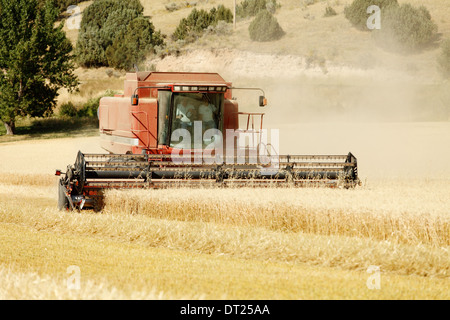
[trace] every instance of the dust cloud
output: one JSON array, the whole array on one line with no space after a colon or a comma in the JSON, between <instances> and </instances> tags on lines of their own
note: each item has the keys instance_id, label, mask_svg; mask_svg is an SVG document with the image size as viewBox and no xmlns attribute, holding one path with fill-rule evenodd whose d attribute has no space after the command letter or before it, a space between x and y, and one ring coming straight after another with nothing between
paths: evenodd
<instances>
[{"instance_id":1,"label":"dust cloud","mask_svg":"<svg viewBox=\"0 0 450 320\"><path fill-rule=\"evenodd\" d=\"M236 50L220 49L193 51L180 57L168 57L163 60L153 62L157 70L180 71L217 72L237 87L257 87L263 89L268 100L268 107L258 108L258 92L235 90L232 95L239 101L240 111L264 112L264 128L279 129L280 143L280 154L346 154L351 151L358 159L361 178L450 178L450 97L448 85L424 82L407 74L379 69L364 70L341 66L311 67L300 57L240 52Z\"/></svg>"}]
</instances>

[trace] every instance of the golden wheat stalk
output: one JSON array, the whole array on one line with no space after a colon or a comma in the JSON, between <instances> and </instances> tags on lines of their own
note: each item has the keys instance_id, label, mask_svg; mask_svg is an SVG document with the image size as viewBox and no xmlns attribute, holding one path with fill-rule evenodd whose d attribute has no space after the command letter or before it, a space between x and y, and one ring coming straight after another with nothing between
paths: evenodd
<instances>
[{"instance_id":1,"label":"golden wheat stalk","mask_svg":"<svg viewBox=\"0 0 450 320\"><path fill-rule=\"evenodd\" d=\"M324 235L336 235L367 238L384 241L414 245L424 244L438 246L450 246L450 215L448 211L450 201L432 202L423 195L421 201L427 201L426 205L417 205L415 199L399 200L402 189L385 191L375 190L328 190L320 188L306 190L302 189L199 189L195 190L179 188L168 190L156 190L110 191L105 194L105 211L117 214L136 214L148 216L153 218L183 221L208 222L239 226L252 226L287 232L300 232ZM441 191L444 200L447 187Z\"/></svg>"}]
</instances>

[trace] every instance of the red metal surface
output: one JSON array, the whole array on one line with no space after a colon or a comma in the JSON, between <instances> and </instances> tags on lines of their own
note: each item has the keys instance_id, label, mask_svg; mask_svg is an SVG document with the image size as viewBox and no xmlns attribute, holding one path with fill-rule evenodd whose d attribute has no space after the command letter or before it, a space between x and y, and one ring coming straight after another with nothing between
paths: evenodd
<instances>
[{"instance_id":1,"label":"red metal surface","mask_svg":"<svg viewBox=\"0 0 450 320\"><path fill-rule=\"evenodd\" d=\"M111 153L123 154L127 153L140 154L144 152L150 154L166 154L171 152L171 148L163 145L158 145L158 88L139 88L143 87L170 87L182 85L215 86L224 86L231 87L231 83L225 81L218 73L194 73L172 72L139 72L137 73L127 73L124 85L124 94L111 97L105 97L100 100L99 114L100 131L102 135L101 147ZM224 120L223 133L228 129L236 130L239 128L238 105L236 101L231 100L232 93L230 88L224 94ZM139 103L136 107L131 105L131 97L136 92L139 97Z\"/></svg>"}]
</instances>

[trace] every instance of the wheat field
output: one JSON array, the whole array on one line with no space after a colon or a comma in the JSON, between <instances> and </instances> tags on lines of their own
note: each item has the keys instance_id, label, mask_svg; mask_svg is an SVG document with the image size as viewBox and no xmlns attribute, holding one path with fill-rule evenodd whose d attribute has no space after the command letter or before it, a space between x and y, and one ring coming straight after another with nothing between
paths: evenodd
<instances>
[{"instance_id":1,"label":"wheat field","mask_svg":"<svg viewBox=\"0 0 450 320\"><path fill-rule=\"evenodd\" d=\"M353 190L317 188L300 189L286 188L235 189L226 188L109 191L105 196L105 208L100 212L61 212L56 209L56 177L52 175L55 169L74 162L77 148L98 152L98 137L44 140L0 144L0 152L5 160L0 166L0 278L2 299L309 299L449 299L450 239L450 218L449 175L425 179L383 176L366 178L362 172L363 185ZM69 289L67 282L71 275L67 270L72 266L78 267L81 277L79 289ZM380 269L380 289L370 289L368 285L373 265ZM24 154L33 154L33 166ZM359 162L370 161L364 157Z\"/></svg>"},{"instance_id":2,"label":"wheat field","mask_svg":"<svg viewBox=\"0 0 450 320\"><path fill-rule=\"evenodd\" d=\"M237 86L263 87L269 100L264 123L265 127L279 129L281 154L345 154L350 151L356 156L362 185L352 190L316 188L219 189L113 190L105 194L105 206L102 211L61 212L56 209L58 179L53 172L74 163L77 152L102 153L98 136L9 142L0 144L0 299L145 299L156 300L179 299L399 299L450 300L450 139L448 83L441 83L435 61L439 51L438 47L416 54L400 56L377 49L365 33L354 30L342 14L350 0L318 1L308 6L307 1L279 0L282 5L276 16L287 35L279 41L255 44L248 37L249 20L239 21L232 34L204 37L186 47L186 55L147 61L159 71L216 71ZM58 104L69 101L79 104L110 89L122 91L124 74L107 68L87 69L77 68L76 73L81 80L80 93L71 94L61 89ZM165 8L166 0L142 0L145 16L150 16L156 28L169 36L192 8L184 8L169 14ZM449 7L439 0L431 0L426 3L444 39L450 34ZM305 67L304 60L316 56L326 58L328 71ZM257 111L256 98L247 98L235 91L243 111ZM221 3L231 7L234 1L198 1L197 8L208 9ZM331 18L321 17L327 4L334 7L339 15ZM79 31L65 29L74 45ZM399 0L419 5L419 0ZM80 3L81 10L92 2Z\"/></svg>"}]
</instances>

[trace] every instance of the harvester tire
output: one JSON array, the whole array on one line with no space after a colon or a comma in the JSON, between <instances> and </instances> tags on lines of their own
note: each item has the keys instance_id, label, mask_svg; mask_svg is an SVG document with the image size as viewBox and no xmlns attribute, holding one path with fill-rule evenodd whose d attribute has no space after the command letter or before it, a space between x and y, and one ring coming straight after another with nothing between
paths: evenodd
<instances>
[{"instance_id":1,"label":"harvester tire","mask_svg":"<svg viewBox=\"0 0 450 320\"><path fill-rule=\"evenodd\" d=\"M60 180L58 183L58 209L61 210L68 210L70 205L69 202L69 201L65 193L65 189Z\"/></svg>"}]
</instances>

